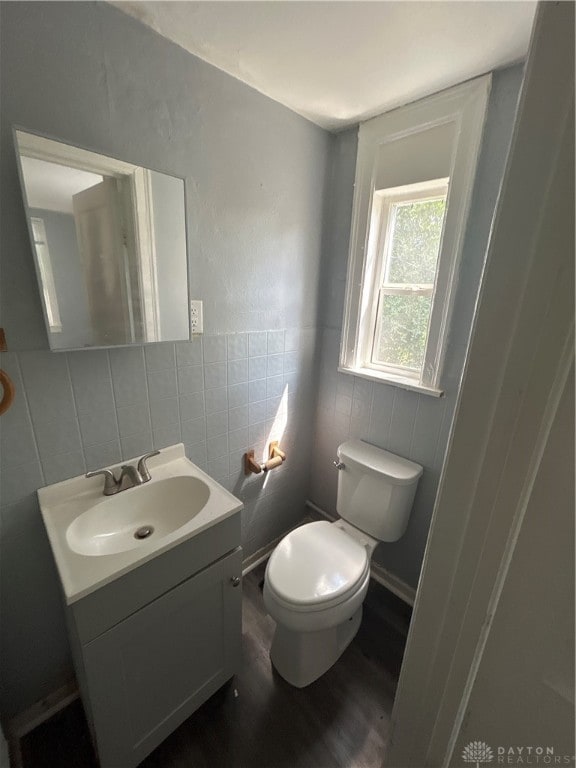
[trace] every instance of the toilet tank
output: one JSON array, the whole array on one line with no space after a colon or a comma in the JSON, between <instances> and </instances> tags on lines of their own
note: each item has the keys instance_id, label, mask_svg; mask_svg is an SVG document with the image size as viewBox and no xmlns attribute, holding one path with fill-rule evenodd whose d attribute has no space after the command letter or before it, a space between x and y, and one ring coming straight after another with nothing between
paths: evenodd
<instances>
[{"instance_id":1,"label":"toilet tank","mask_svg":"<svg viewBox=\"0 0 576 768\"><path fill-rule=\"evenodd\" d=\"M340 445L338 452L339 461L345 466L338 472L338 487L337 510L340 517L371 536L381 541L392 542L398 540L406 530L419 479L423 471L421 466L413 462L359 440L350 440Z\"/></svg>"}]
</instances>

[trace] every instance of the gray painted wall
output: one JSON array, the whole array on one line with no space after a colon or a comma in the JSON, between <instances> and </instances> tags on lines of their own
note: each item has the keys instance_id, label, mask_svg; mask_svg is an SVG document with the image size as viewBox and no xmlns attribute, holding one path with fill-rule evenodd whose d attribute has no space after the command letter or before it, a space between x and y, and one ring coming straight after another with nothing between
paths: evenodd
<instances>
[{"instance_id":1,"label":"gray painted wall","mask_svg":"<svg viewBox=\"0 0 576 768\"><path fill-rule=\"evenodd\" d=\"M182 50L106 3L1 3L2 169L0 325L5 328L10 351L0 356L0 366L11 374L17 389L16 403L1 419L0 473L2 628L1 640L2 714L12 715L53 689L71 670L57 577L36 501L36 488L182 439L191 458L246 501L242 537L248 555L302 518L307 494L313 413L315 332L326 186L332 137L304 119ZM204 300L206 337L199 341L100 351L49 353L18 178L11 128L16 124L93 150L186 179L191 295ZM265 484L261 477L244 482L240 460L246 447L262 448L287 390L288 417L283 442L289 459Z\"/></svg>"},{"instance_id":2,"label":"gray painted wall","mask_svg":"<svg viewBox=\"0 0 576 768\"><path fill-rule=\"evenodd\" d=\"M455 407L492 220L508 151L523 68L517 66L495 73L463 250L460 274L442 384L446 396L439 399L337 372L351 219L357 138L357 130L346 131L337 137L331 183L333 193L322 269L324 290L321 302L320 370L315 443L310 499L330 514L335 514L337 479L332 464L338 444L351 437L362 439L423 464L425 471L421 479L407 532L398 542L378 545L375 561L413 587L417 585L433 507Z\"/></svg>"}]
</instances>

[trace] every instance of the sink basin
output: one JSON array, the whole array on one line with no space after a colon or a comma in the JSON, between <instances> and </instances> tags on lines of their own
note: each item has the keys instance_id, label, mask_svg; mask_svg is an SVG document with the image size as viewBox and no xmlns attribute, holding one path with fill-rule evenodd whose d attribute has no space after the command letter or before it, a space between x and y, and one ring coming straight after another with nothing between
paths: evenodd
<instances>
[{"instance_id":1,"label":"sink basin","mask_svg":"<svg viewBox=\"0 0 576 768\"><path fill-rule=\"evenodd\" d=\"M79 554L89 556L109 555L144 546L177 530L194 518L205 506L210 496L210 489L202 479L190 476L177 476L146 484L104 499L75 519L66 531L66 539L71 549Z\"/></svg>"},{"instance_id":2,"label":"sink basin","mask_svg":"<svg viewBox=\"0 0 576 768\"><path fill-rule=\"evenodd\" d=\"M182 443L162 449L147 462L152 479L144 484L107 497L103 495L104 484L101 476L88 478L79 476L38 490L40 508L68 606L69 605L158 556L238 513L244 507L241 502L186 457ZM108 467L118 475L120 465ZM123 462L136 465L136 457Z\"/></svg>"}]
</instances>

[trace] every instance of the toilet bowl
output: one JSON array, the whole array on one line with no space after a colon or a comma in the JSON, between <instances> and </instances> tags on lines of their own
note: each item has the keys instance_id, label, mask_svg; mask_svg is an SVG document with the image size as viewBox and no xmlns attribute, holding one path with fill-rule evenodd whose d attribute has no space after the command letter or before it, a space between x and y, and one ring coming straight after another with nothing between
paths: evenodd
<instances>
[{"instance_id":1,"label":"toilet bowl","mask_svg":"<svg viewBox=\"0 0 576 768\"><path fill-rule=\"evenodd\" d=\"M396 540L405 530L422 466L359 441L349 441L339 447L337 466L340 470L338 485L338 511L342 518L332 523L323 521L306 524L289 533L278 545L269 559L266 571L263 594L266 611L277 622L270 653L273 666L284 679L296 687L305 687L322 675L334 664L355 636L361 623L363 602L369 586L371 557L379 541Z\"/></svg>"},{"instance_id":2,"label":"toilet bowl","mask_svg":"<svg viewBox=\"0 0 576 768\"><path fill-rule=\"evenodd\" d=\"M359 627L362 614L362 604L368 589L370 574L370 555L378 542L358 531L358 541L351 527L340 521L330 523L322 521L304 525L288 534L278 546L268 562L263 593L265 608L277 624L271 649L272 663L281 676L296 687L304 687L322 675L332 666L354 637Z\"/></svg>"}]
</instances>

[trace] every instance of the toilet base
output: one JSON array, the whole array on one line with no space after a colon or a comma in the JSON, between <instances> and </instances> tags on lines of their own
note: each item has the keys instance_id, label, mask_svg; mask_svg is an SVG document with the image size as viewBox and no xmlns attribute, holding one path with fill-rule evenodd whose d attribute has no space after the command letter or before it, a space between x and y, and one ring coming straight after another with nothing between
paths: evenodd
<instances>
[{"instance_id":1,"label":"toilet base","mask_svg":"<svg viewBox=\"0 0 576 768\"><path fill-rule=\"evenodd\" d=\"M362 617L362 607L361 605L351 618L336 626L324 630L309 632L294 631L277 624L274 635L270 653L272 663L277 672L289 683L298 688L302 688L312 683L330 669L350 643L358 631Z\"/></svg>"}]
</instances>

